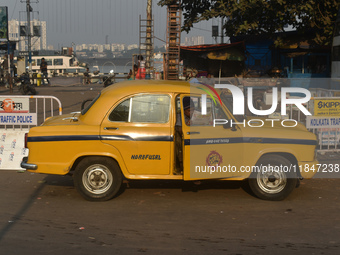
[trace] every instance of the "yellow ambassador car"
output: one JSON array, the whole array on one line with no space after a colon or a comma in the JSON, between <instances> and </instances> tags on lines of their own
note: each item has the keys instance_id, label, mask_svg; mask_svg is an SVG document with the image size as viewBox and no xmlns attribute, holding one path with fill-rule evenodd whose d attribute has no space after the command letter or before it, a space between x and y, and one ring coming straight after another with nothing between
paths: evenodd
<instances>
[{"instance_id":1,"label":"yellow ambassador car","mask_svg":"<svg viewBox=\"0 0 340 255\"><path fill-rule=\"evenodd\" d=\"M250 126L244 125L250 121L244 116L233 116L230 98L224 91L214 89L207 85L201 84L194 85L187 82L142 80L121 82L104 89L88 106L78 113L68 114L49 118L40 126L31 128L26 138L29 156L23 159L21 166L31 172L62 175L72 174L76 188L86 200L103 201L113 198L118 192L124 179L155 179L191 181L208 179L229 180L241 180L248 179L249 185L256 196L262 199L273 200L281 200L287 197L298 184L299 179L313 177L312 165L317 163L315 157L316 137L299 123L294 127L284 127L278 122L263 121L259 127L253 127L258 119ZM216 124L220 121L229 122L234 121L235 125Z\"/></svg>"}]
</instances>

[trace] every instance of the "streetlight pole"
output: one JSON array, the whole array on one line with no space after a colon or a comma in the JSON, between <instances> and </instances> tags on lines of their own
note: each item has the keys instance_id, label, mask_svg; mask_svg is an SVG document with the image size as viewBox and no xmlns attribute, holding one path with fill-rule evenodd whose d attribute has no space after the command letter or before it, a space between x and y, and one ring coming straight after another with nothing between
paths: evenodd
<instances>
[{"instance_id":1,"label":"streetlight pole","mask_svg":"<svg viewBox=\"0 0 340 255\"><path fill-rule=\"evenodd\" d=\"M30 0L26 0L26 4L27 20L27 40L28 52L29 70L31 73L32 69L32 60L31 43L31 31L30 16L30 12L32 12L32 7L30 5Z\"/></svg>"}]
</instances>

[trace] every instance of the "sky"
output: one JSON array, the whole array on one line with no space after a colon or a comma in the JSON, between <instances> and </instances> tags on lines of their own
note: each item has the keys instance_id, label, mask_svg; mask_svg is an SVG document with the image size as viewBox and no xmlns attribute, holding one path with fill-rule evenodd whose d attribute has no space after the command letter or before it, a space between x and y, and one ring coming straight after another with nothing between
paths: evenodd
<instances>
[{"instance_id":1,"label":"sky","mask_svg":"<svg viewBox=\"0 0 340 255\"><path fill-rule=\"evenodd\" d=\"M108 43L139 44L139 16L146 20L146 12L147 0L31 0L31 6L34 11L31 17L43 21L47 21L47 45L53 45L55 49L62 47L71 47L73 41L76 45L81 43L91 44L95 43L100 44L104 44L108 35ZM153 0L152 4L154 20L154 36L159 39L154 40L155 46L162 46L166 40L166 7L157 6L158 0ZM205 37L204 44L213 44L217 42L211 37L211 29L212 25L218 25L218 20L212 20L196 24L194 29L188 34L182 31L181 40L184 43L184 38L188 37L201 35ZM9 19L26 20L26 0L0 0L0 6L8 6L8 13Z\"/></svg>"}]
</instances>

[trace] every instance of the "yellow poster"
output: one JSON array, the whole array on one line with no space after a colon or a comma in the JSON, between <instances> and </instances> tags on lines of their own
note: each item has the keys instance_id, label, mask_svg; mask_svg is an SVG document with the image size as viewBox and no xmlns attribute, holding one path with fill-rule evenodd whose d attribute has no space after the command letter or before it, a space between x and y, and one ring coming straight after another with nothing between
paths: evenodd
<instances>
[{"instance_id":1,"label":"yellow poster","mask_svg":"<svg viewBox=\"0 0 340 255\"><path fill-rule=\"evenodd\" d=\"M325 100L315 100L314 103L314 116L340 116L340 99L329 99Z\"/></svg>"}]
</instances>

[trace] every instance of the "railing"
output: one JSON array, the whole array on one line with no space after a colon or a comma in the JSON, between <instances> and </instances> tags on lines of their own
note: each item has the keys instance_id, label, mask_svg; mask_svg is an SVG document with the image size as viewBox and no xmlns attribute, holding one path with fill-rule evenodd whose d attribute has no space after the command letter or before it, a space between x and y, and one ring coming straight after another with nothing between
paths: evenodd
<instances>
[{"instance_id":1,"label":"railing","mask_svg":"<svg viewBox=\"0 0 340 255\"><path fill-rule=\"evenodd\" d=\"M314 110L314 105L316 101L333 100L331 101L338 100L340 104L340 97L334 97L331 96L327 97L312 97L310 101L305 106L312 115L310 116L306 116L296 107L290 104L287 112L289 119L293 119L305 125L307 129L316 135L318 140L317 151L320 152L332 151L333 152L340 152L340 116L333 115L329 115L319 116ZM321 124L316 123L320 117L323 121L320 122ZM315 125L311 124L314 120ZM340 114L340 108L338 112Z\"/></svg>"},{"instance_id":2,"label":"railing","mask_svg":"<svg viewBox=\"0 0 340 255\"><path fill-rule=\"evenodd\" d=\"M30 96L18 95L1 95L0 98L2 98L1 103L0 101L1 107L0 115L8 118L10 113L13 116L18 116L19 113L23 114L27 114L27 116L36 116L36 121L29 123L20 124L17 122L8 122L8 125L4 122L0 121L0 128L9 129L7 128L17 129L30 128L30 127L42 124L47 117L51 117L62 114L62 106L61 101L57 98L53 96L46 96L34 95ZM5 102L6 98L8 100Z\"/></svg>"},{"instance_id":3,"label":"railing","mask_svg":"<svg viewBox=\"0 0 340 255\"><path fill-rule=\"evenodd\" d=\"M24 145L25 135L28 132L29 128L42 124L46 118L62 114L62 106L60 101L58 98L51 96L31 96L9 95L1 95L0 121L0 170L21 170L20 163L23 157L28 156L28 149L26 149Z\"/></svg>"}]
</instances>

